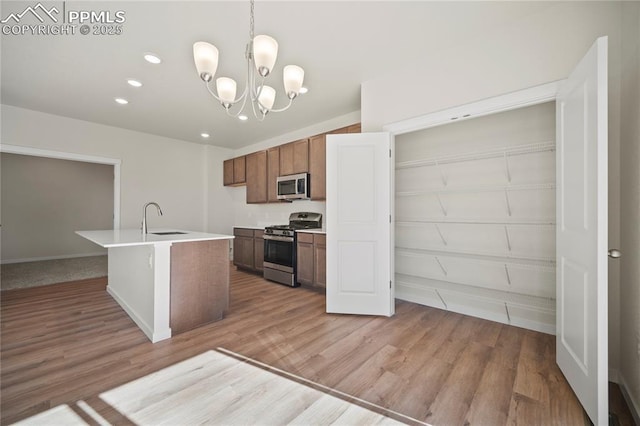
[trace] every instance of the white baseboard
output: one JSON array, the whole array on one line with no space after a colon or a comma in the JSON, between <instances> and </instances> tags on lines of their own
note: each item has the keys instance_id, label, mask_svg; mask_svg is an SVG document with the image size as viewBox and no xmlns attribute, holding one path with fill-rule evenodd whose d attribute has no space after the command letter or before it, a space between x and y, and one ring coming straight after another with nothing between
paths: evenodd
<instances>
[{"instance_id":1,"label":"white baseboard","mask_svg":"<svg viewBox=\"0 0 640 426\"><path fill-rule=\"evenodd\" d=\"M8 259L0 261L0 264L6 264L21 263L39 261L54 260L67 259L87 257L102 256L106 256L107 254L106 249L105 251L89 253L79 254L66 255L54 256L38 257L32 258L12 259Z\"/></svg>"},{"instance_id":2,"label":"white baseboard","mask_svg":"<svg viewBox=\"0 0 640 426\"><path fill-rule=\"evenodd\" d=\"M618 384L620 384L619 379L620 381L620 377L619 372L617 369L609 368L608 377L608 381L611 382Z\"/></svg>"},{"instance_id":3,"label":"white baseboard","mask_svg":"<svg viewBox=\"0 0 640 426\"><path fill-rule=\"evenodd\" d=\"M619 375L618 379L619 379L618 383L620 387L623 396L635 421L636 425L640 425L640 401L634 401L628 391L628 387L623 376Z\"/></svg>"},{"instance_id":4,"label":"white baseboard","mask_svg":"<svg viewBox=\"0 0 640 426\"><path fill-rule=\"evenodd\" d=\"M171 336L171 329L161 330L156 332L123 300L111 286L107 286L107 291L137 325L150 340L153 343L170 338Z\"/></svg>"}]
</instances>

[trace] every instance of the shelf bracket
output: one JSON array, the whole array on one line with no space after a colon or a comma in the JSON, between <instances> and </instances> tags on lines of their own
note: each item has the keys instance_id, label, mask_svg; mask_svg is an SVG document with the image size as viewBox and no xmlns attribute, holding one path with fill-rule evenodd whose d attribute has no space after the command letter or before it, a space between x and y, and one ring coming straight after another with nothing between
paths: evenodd
<instances>
[{"instance_id":1,"label":"shelf bracket","mask_svg":"<svg viewBox=\"0 0 640 426\"><path fill-rule=\"evenodd\" d=\"M511 182L511 178L509 165L507 152L505 150L504 155L505 172L507 179L507 180L510 184Z\"/></svg>"},{"instance_id":2,"label":"shelf bracket","mask_svg":"<svg viewBox=\"0 0 640 426\"><path fill-rule=\"evenodd\" d=\"M510 325L511 322L509 310L506 302L504 302L504 303L506 314Z\"/></svg>"},{"instance_id":3,"label":"shelf bracket","mask_svg":"<svg viewBox=\"0 0 640 426\"><path fill-rule=\"evenodd\" d=\"M441 295L437 289L434 289L436 293L440 299L443 304L446 310L447 308L448 310L448 307L446 303Z\"/></svg>"},{"instance_id":4,"label":"shelf bracket","mask_svg":"<svg viewBox=\"0 0 640 426\"><path fill-rule=\"evenodd\" d=\"M512 248L510 240L509 232L507 227L505 224L504 228L506 240L507 246L509 251L512 251Z\"/></svg>"},{"instance_id":5,"label":"shelf bracket","mask_svg":"<svg viewBox=\"0 0 640 426\"><path fill-rule=\"evenodd\" d=\"M444 275L446 276L448 275L447 271L437 256L433 256L440 267Z\"/></svg>"},{"instance_id":6,"label":"shelf bracket","mask_svg":"<svg viewBox=\"0 0 640 426\"><path fill-rule=\"evenodd\" d=\"M444 245L447 246L447 242L444 237L438 225L439 224L435 224L435 227Z\"/></svg>"},{"instance_id":7,"label":"shelf bracket","mask_svg":"<svg viewBox=\"0 0 640 426\"><path fill-rule=\"evenodd\" d=\"M436 196L440 206L442 212L444 216L447 216L447 212L443 204L439 193L436 193Z\"/></svg>"},{"instance_id":8,"label":"shelf bracket","mask_svg":"<svg viewBox=\"0 0 640 426\"><path fill-rule=\"evenodd\" d=\"M508 268L507 264L504 264L504 267L507 280L509 286L510 285L512 284Z\"/></svg>"},{"instance_id":9,"label":"shelf bracket","mask_svg":"<svg viewBox=\"0 0 640 426\"><path fill-rule=\"evenodd\" d=\"M444 187L445 186L446 188L447 184L447 180L438 161L436 159L435 163L436 167L437 168L441 178Z\"/></svg>"},{"instance_id":10,"label":"shelf bracket","mask_svg":"<svg viewBox=\"0 0 640 426\"><path fill-rule=\"evenodd\" d=\"M512 212L511 208L508 194L508 190L505 188L504 192L505 196L506 205L508 216L510 217L512 216Z\"/></svg>"}]
</instances>

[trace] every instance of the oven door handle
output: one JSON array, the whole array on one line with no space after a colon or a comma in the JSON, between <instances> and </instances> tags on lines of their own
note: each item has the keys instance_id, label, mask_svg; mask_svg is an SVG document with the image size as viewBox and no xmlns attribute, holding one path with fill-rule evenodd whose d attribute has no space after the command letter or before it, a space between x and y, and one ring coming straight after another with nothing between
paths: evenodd
<instances>
[{"instance_id":1,"label":"oven door handle","mask_svg":"<svg viewBox=\"0 0 640 426\"><path fill-rule=\"evenodd\" d=\"M266 240L270 240L288 242L293 242L293 237L286 237L278 236L266 235L266 234L262 237Z\"/></svg>"}]
</instances>

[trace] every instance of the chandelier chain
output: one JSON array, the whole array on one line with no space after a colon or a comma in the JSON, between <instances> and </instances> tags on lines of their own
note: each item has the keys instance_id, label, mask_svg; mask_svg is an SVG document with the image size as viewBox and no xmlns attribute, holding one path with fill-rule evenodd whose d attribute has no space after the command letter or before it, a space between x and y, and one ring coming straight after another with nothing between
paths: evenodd
<instances>
[{"instance_id":1,"label":"chandelier chain","mask_svg":"<svg viewBox=\"0 0 640 426\"><path fill-rule=\"evenodd\" d=\"M250 3L250 36L249 40L252 41L254 38L254 0L251 0Z\"/></svg>"}]
</instances>

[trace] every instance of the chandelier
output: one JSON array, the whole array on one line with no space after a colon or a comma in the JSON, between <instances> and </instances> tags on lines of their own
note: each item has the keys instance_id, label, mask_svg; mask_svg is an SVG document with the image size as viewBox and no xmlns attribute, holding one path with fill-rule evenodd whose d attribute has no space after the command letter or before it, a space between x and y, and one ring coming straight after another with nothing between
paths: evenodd
<instances>
[{"instance_id":1,"label":"chandelier","mask_svg":"<svg viewBox=\"0 0 640 426\"><path fill-rule=\"evenodd\" d=\"M304 70L296 65L288 65L284 67L283 76L285 93L288 99L287 105L279 109L273 109L276 93L274 88L265 84L265 79L272 71L276 61L278 49L278 43L272 37L265 35L254 36L254 0L250 0L250 25L249 40L246 46L245 55L247 66L246 82L244 90L240 96L236 99L237 87L236 81L227 77L220 77L216 79L216 92L212 88L212 83L218 64L219 50L212 44L202 41L194 43L193 48L194 59L198 74L204 82L209 93L220 102L229 116L247 119L243 113L248 100L250 101L254 116L261 122L269 112L281 112L287 110L300 92L304 77ZM230 112L233 106L240 104L239 109L234 113Z\"/></svg>"}]
</instances>

